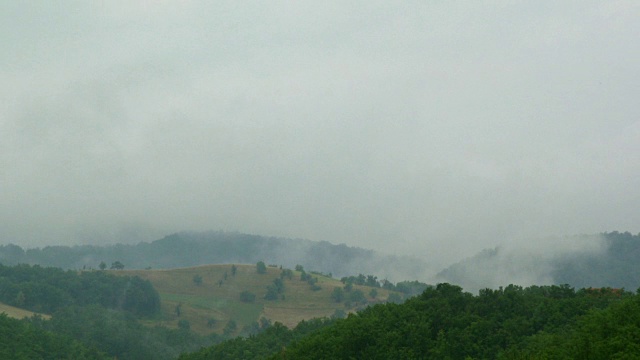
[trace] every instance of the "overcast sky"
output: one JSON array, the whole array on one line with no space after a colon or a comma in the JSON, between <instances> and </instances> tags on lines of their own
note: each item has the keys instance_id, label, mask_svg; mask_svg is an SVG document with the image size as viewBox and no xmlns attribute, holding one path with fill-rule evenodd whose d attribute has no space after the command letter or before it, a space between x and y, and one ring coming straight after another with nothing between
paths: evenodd
<instances>
[{"instance_id":1,"label":"overcast sky","mask_svg":"<svg viewBox=\"0 0 640 360\"><path fill-rule=\"evenodd\" d=\"M640 232L640 2L636 1L259 1L125 1L3 1L0 11L0 242L32 246L150 240L181 230L221 230L327 241L432 259L458 259L497 244L533 238L613 231Z\"/></svg>"}]
</instances>

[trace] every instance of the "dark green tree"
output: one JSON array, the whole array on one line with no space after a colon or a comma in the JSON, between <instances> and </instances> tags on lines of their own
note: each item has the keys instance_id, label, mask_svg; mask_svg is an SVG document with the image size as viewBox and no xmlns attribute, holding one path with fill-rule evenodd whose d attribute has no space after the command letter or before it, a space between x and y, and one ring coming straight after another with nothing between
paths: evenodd
<instances>
[{"instance_id":1,"label":"dark green tree","mask_svg":"<svg viewBox=\"0 0 640 360\"><path fill-rule=\"evenodd\" d=\"M223 330L223 334L226 336L229 336L234 333L237 329L237 325L236 321L232 319L228 321Z\"/></svg>"},{"instance_id":2,"label":"dark green tree","mask_svg":"<svg viewBox=\"0 0 640 360\"><path fill-rule=\"evenodd\" d=\"M374 299L377 297L378 293L376 289L374 288L369 291L369 296Z\"/></svg>"},{"instance_id":3,"label":"dark green tree","mask_svg":"<svg viewBox=\"0 0 640 360\"><path fill-rule=\"evenodd\" d=\"M366 298L364 294L361 290L357 289L349 293L349 299L351 302L358 303L366 303Z\"/></svg>"},{"instance_id":4,"label":"dark green tree","mask_svg":"<svg viewBox=\"0 0 640 360\"><path fill-rule=\"evenodd\" d=\"M331 296L332 300L338 303L342 302L344 298L344 290L340 287L335 287L331 294Z\"/></svg>"},{"instance_id":5,"label":"dark green tree","mask_svg":"<svg viewBox=\"0 0 640 360\"><path fill-rule=\"evenodd\" d=\"M201 286L203 282L203 279L201 275L197 274L193 276L193 281L197 286Z\"/></svg>"},{"instance_id":6,"label":"dark green tree","mask_svg":"<svg viewBox=\"0 0 640 360\"><path fill-rule=\"evenodd\" d=\"M272 284L271 284L267 286L267 291L264 297L264 299L274 301L272 300L277 300L279 296L278 295L278 290L276 286Z\"/></svg>"},{"instance_id":7,"label":"dark green tree","mask_svg":"<svg viewBox=\"0 0 640 360\"><path fill-rule=\"evenodd\" d=\"M275 286L278 293L279 294L280 294L284 293L285 289L284 280L283 282L282 278L275 278L273 282L274 286Z\"/></svg>"}]
</instances>

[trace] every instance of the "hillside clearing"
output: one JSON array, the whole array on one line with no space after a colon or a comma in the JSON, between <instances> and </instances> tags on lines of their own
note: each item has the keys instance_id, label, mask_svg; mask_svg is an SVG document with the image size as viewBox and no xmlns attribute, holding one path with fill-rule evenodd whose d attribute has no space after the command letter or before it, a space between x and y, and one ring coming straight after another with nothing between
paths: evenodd
<instances>
[{"instance_id":1,"label":"hillside clearing","mask_svg":"<svg viewBox=\"0 0 640 360\"><path fill-rule=\"evenodd\" d=\"M200 334L221 333L231 319L237 324L236 335L244 328L253 326L263 318L267 319L273 323L280 322L289 327L293 327L301 321L317 317L329 317L339 310L346 312L354 311L359 304L352 304L347 308L344 302L335 302L330 295L335 288L345 286L339 280L316 274L311 274L312 278L317 278L319 289L313 290L308 282L300 279L301 271L291 271L291 278L283 277L284 290L276 300L265 300L268 285L272 285L276 279L280 279L283 270L274 266L268 266L265 274L257 274L256 265L240 265L224 264L165 270L119 270L112 273L124 275L134 275L150 281L160 294L161 300L161 315L158 319L144 320L147 325L163 325L169 327L177 327L180 320L187 320L192 330ZM385 289L377 288L378 295L375 300L367 296L367 301L377 303L386 299L390 292ZM247 292L256 296L253 301L241 301L241 292ZM367 295L372 288L354 285L353 290L360 290Z\"/></svg>"},{"instance_id":2,"label":"hillside clearing","mask_svg":"<svg viewBox=\"0 0 640 360\"><path fill-rule=\"evenodd\" d=\"M26 318L31 317L35 315L40 315L42 318L49 319L50 315L43 314L39 314L34 312L22 309L15 307L2 303L0 303L0 313L6 313L10 317L18 319Z\"/></svg>"}]
</instances>

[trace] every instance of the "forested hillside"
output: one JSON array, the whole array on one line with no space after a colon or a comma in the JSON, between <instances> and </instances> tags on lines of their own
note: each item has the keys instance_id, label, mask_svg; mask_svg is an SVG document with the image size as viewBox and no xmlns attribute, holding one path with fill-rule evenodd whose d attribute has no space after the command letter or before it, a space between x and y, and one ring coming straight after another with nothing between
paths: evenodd
<instances>
[{"instance_id":1,"label":"forested hillside","mask_svg":"<svg viewBox=\"0 0 640 360\"><path fill-rule=\"evenodd\" d=\"M640 346L637 340L640 333L640 295L612 289L575 290L567 286L534 286L526 288L512 285L502 289L481 291L477 297L463 291L460 287L448 284L440 284L401 304L387 304L370 307L345 319L314 323L315 331L307 332L307 324L292 330L275 329L248 339L231 341L191 354L182 355L181 360L225 359L235 354L245 359L269 358L264 354L271 353L271 359L532 359L592 359L637 358L640 354Z\"/></svg>"},{"instance_id":2,"label":"forested hillside","mask_svg":"<svg viewBox=\"0 0 640 360\"><path fill-rule=\"evenodd\" d=\"M95 360L108 359L109 357L93 348L88 348L78 341L70 337L50 332L39 328L33 325L28 321L8 318L6 314L0 313L0 359L24 359L35 360L44 359L77 360Z\"/></svg>"},{"instance_id":3,"label":"forested hillside","mask_svg":"<svg viewBox=\"0 0 640 360\"><path fill-rule=\"evenodd\" d=\"M341 277L362 273L371 274L394 281L413 280L430 281L437 269L429 268L428 264L415 258L387 256L368 250L323 242L267 237L236 233L208 232L174 234L153 242L133 245L89 246L52 246L26 250L12 244L0 246L0 263L11 265L22 263L75 269L122 266L128 269L162 269L186 267L209 264L266 262L292 268L297 264L305 264L306 268ZM640 254L640 236L627 233L612 232L603 234L575 237L575 248L569 251L557 252L552 247L543 252L533 253L523 250L508 250L502 247L486 250L474 256L452 265L438 273L436 281L459 284L469 291L476 291L485 287L494 287L515 283L526 285L533 284L569 284L576 287L610 287L633 289L640 287L640 268L635 265L635 260ZM595 238L600 244L597 250L592 249Z\"/></svg>"},{"instance_id":4,"label":"forested hillside","mask_svg":"<svg viewBox=\"0 0 640 360\"><path fill-rule=\"evenodd\" d=\"M22 264L13 266L0 265L0 302L41 313L48 316L34 316L21 321L21 329L34 336L34 345L38 340L61 342L56 347L82 345L79 350L94 349L96 353L120 359L174 359L181 354L239 336L252 336L270 328L276 320L294 326L305 318L315 324L313 317L333 316L337 318L372 304L388 301L400 301L424 289L427 285L416 281L393 283L379 280L373 275L347 276L340 280L315 272L306 272L300 264L293 270L259 263L252 265L214 265L168 270L89 270L81 271ZM11 338L0 339L0 345L11 349ZM272 331L283 328L278 324Z\"/></svg>"},{"instance_id":5,"label":"forested hillside","mask_svg":"<svg viewBox=\"0 0 640 360\"><path fill-rule=\"evenodd\" d=\"M578 253L573 256L555 260L553 264L552 276L556 283L567 283L577 287L606 287L623 288L634 291L640 287L640 266L637 265L640 258L640 234L634 235L628 233L610 232L603 235L605 243L605 251L593 254L585 253Z\"/></svg>"},{"instance_id":6,"label":"forested hillside","mask_svg":"<svg viewBox=\"0 0 640 360\"><path fill-rule=\"evenodd\" d=\"M237 233L215 232L204 233L182 233L174 234L150 243L142 243L131 245L94 246L90 245L74 246L51 246L26 250L14 244L0 246L0 263L11 265L22 263L52 266L68 269L98 268L103 261L108 267L117 262L129 269L162 269L188 267L200 265L232 263L254 264L260 260L292 268L297 264L304 264L306 268L326 273L331 273L336 277L347 276L362 273L371 274L394 281L423 279L428 272L428 264L415 258L382 255L373 251L343 245L335 245L325 241L317 242L299 239L291 239L259 236Z\"/></svg>"},{"instance_id":7,"label":"forested hillside","mask_svg":"<svg viewBox=\"0 0 640 360\"><path fill-rule=\"evenodd\" d=\"M227 258L242 259L266 253L277 257L276 250L286 246L297 247L288 240L219 233L220 239L206 234L173 235L149 244L105 247L52 247L26 251L14 245L1 246L0 253L7 262L32 262L40 257L56 263L75 258L84 270L68 270L23 264L11 266L0 264L0 302L20 308L51 315L50 319L37 316L22 320L0 318L3 331L23 335L2 337L0 354L18 354L24 358L43 358L42 353L71 354L73 358L166 359L245 359L404 358L462 359L466 358L511 359L538 358L561 359L577 358L600 359L640 355L640 295L635 293L640 277L635 261L640 253L640 235L614 232L597 236L602 247L561 256L525 259L496 247L450 267L439 274L460 280L483 279L485 270L495 266L493 274L507 269L537 275L543 273L549 282L565 285L506 286L480 290L475 295L447 282L432 286L416 281L393 282L357 271L338 280L319 272L307 272L298 264L292 270L258 260L252 265L216 265L173 270L125 270L137 252L145 254L138 266L165 265ZM324 243L306 244L298 254L318 246L321 260L334 257L348 262L345 253L361 260L375 252ZM292 329L270 318L285 315ZM286 315L288 308L302 309L307 315ZM35 348L27 351L23 339L28 337ZM114 268L107 272L94 268ZM354 261L341 268L356 266ZM270 243L275 249L262 249ZM161 293L151 283L155 280Z\"/></svg>"},{"instance_id":8,"label":"forested hillside","mask_svg":"<svg viewBox=\"0 0 640 360\"><path fill-rule=\"evenodd\" d=\"M147 321L160 315L160 297L150 282L135 276L118 275L105 271L80 271L24 265L12 266L0 265L0 301L17 307L51 315L46 317L37 316L21 320L0 318L0 330L12 335L0 336L0 359L100 359L103 353L107 358L130 359L173 359L183 352L193 350L219 341L217 337L209 339L195 335L186 329L173 329L143 326L141 321Z\"/></svg>"},{"instance_id":9,"label":"forested hillside","mask_svg":"<svg viewBox=\"0 0 640 360\"><path fill-rule=\"evenodd\" d=\"M612 232L596 235L575 236L569 239L573 247L562 252L554 251L554 247L532 251L522 249L509 249L502 247L484 250L475 256L461 261L441 271L438 275L438 281L459 284L469 291L476 291L485 287L493 288L513 283L525 285L538 284L569 284L577 288L590 287L610 287L634 290L640 287L640 267L636 266L640 253L640 236L627 233ZM558 239L561 248L563 239Z\"/></svg>"},{"instance_id":10,"label":"forested hillside","mask_svg":"<svg viewBox=\"0 0 640 360\"><path fill-rule=\"evenodd\" d=\"M62 308L70 306L83 306L95 304L108 308L126 310L138 316L152 316L158 313L160 309L160 299L158 294L149 282L138 277L118 276L101 271L80 272L55 268L47 268L27 265L5 266L0 264L0 302L37 312L51 314Z\"/></svg>"}]
</instances>

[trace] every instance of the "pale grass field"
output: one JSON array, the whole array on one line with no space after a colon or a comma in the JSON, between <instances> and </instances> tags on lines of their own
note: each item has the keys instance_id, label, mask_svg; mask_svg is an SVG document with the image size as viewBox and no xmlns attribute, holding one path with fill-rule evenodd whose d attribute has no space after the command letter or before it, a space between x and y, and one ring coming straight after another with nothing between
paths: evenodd
<instances>
[{"instance_id":1,"label":"pale grass field","mask_svg":"<svg viewBox=\"0 0 640 360\"><path fill-rule=\"evenodd\" d=\"M279 322L291 328L301 321L317 317L329 317L338 309L348 312L355 309L345 308L344 303L337 303L330 298L334 287L344 287L340 280L318 275L311 275L318 278L318 284L322 289L313 292L308 283L300 280L300 272L294 271L292 279L285 279L284 299L269 301L264 298L267 286L280 277L281 271L278 267L267 267L267 274L258 274L255 264L247 265L236 264L236 276L232 275L231 264L224 264L165 270L132 270L112 271L116 274L127 275L136 275L151 282L160 294L162 314L159 318L143 321L148 325L163 325L169 327L176 327L179 320L184 319L188 320L193 331L201 334L220 333L229 320L234 320L238 326L238 331L263 317L269 319L272 323ZM375 301L368 296L370 287L353 286L354 290L359 288L372 303L384 300L388 297L389 291L379 288ZM239 300L241 291L249 291L256 295L255 302L244 303ZM196 284L193 279L197 275L202 276L202 285ZM208 326L209 319L216 319L213 327ZM181 313L178 318L176 307L180 304Z\"/></svg>"},{"instance_id":2,"label":"pale grass field","mask_svg":"<svg viewBox=\"0 0 640 360\"><path fill-rule=\"evenodd\" d=\"M21 319L26 317L30 317L36 314L36 313L1 303L0 304L0 313L6 313L10 317L18 319ZM45 314L38 314L47 320L51 317Z\"/></svg>"}]
</instances>

